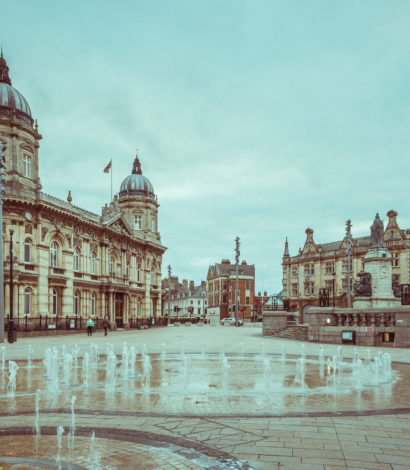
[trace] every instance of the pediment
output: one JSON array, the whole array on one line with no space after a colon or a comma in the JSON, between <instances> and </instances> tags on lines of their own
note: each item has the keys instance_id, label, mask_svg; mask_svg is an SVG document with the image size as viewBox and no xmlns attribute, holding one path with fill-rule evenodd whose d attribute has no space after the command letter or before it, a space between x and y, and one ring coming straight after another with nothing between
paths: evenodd
<instances>
[{"instance_id":1,"label":"pediment","mask_svg":"<svg viewBox=\"0 0 410 470\"><path fill-rule=\"evenodd\" d=\"M122 233L126 235L133 236L133 232L130 228L128 224L121 215L122 214L120 214L108 221L106 225L110 228L120 233Z\"/></svg>"}]
</instances>

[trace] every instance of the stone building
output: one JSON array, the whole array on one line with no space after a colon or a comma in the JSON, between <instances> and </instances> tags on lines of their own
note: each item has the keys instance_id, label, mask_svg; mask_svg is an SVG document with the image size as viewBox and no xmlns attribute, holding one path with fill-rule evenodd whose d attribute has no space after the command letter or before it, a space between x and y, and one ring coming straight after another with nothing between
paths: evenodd
<instances>
[{"instance_id":1,"label":"stone building","mask_svg":"<svg viewBox=\"0 0 410 470\"><path fill-rule=\"evenodd\" d=\"M312 229L308 228L306 232L306 240L304 246L297 255L290 256L287 239L282 263L283 269L283 285L284 297L289 300L290 310L300 312L301 321L307 321L309 309L314 306L319 306L319 289L328 289L330 306L341 307L347 307L348 265L346 251L347 241L346 236L343 240L321 244L315 243ZM392 256L392 285L396 296L400 295L399 284L409 284L410 257L410 229L401 229L397 223L397 211L391 210L387 213L388 222L384 232L384 239L388 250ZM363 271L364 256L368 252L370 245L370 236L352 238L352 257L351 278L353 284L358 278L358 273Z\"/></svg>"},{"instance_id":2,"label":"stone building","mask_svg":"<svg viewBox=\"0 0 410 470\"><path fill-rule=\"evenodd\" d=\"M208 308L219 309L219 313L220 319L235 315L235 303L236 277L236 265L230 263L229 259L223 259L222 262L209 267L207 276ZM255 273L255 266L246 264L246 260L239 264L238 276L239 314L240 319L251 319L253 316Z\"/></svg>"},{"instance_id":3,"label":"stone building","mask_svg":"<svg viewBox=\"0 0 410 470\"><path fill-rule=\"evenodd\" d=\"M11 228L13 232L13 318L28 316L30 323L37 317L48 315L52 320L90 316L107 317L119 327L127 325L130 318L159 316L161 312L161 264L164 251L158 230L158 201L151 183L142 173L139 158L135 158L131 174L124 179L119 192L111 203L103 208L101 216L76 206L72 204L71 194L68 195L67 202L43 193L39 173L39 144L42 137L34 120L29 106L23 95L12 86L6 61L1 53L0 64L0 135L5 161L5 195L3 211L4 262L5 276L5 312L7 317L10 312L10 260L9 253Z\"/></svg>"}]
</instances>

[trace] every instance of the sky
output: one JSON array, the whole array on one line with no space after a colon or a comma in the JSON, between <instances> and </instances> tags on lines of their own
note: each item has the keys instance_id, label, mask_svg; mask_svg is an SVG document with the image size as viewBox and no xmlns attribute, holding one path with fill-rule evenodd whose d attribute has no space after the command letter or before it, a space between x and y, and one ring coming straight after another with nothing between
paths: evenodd
<instances>
[{"instance_id":1,"label":"sky","mask_svg":"<svg viewBox=\"0 0 410 470\"><path fill-rule=\"evenodd\" d=\"M70 189L74 204L97 213L110 198L110 177L102 171L112 158L114 194L130 173L137 148L143 173L151 182L160 202L158 222L162 243L168 248L163 257L163 276L171 264L172 274L198 283L206 279L208 267L226 258L234 261L235 237L241 237L241 259L256 266L256 291L280 292L285 237L292 256L304 245L306 227L312 227L317 244L343 239L346 219L351 219L353 237L367 235L376 211L386 223L388 209L397 210L400 228L410 228L409 185L410 111L410 5L409 1L349 0L334 3L327 0L187 0L77 1L64 2L19 0L1 5L0 38L13 86L27 98L43 138L40 144L40 177L44 192L65 200Z\"/></svg>"}]
</instances>

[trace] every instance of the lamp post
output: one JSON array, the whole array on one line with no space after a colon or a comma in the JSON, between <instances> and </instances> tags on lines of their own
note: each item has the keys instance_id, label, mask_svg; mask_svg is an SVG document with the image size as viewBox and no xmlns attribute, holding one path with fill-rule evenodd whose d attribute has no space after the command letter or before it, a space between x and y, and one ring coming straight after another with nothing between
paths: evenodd
<instances>
[{"instance_id":1,"label":"lamp post","mask_svg":"<svg viewBox=\"0 0 410 470\"><path fill-rule=\"evenodd\" d=\"M236 281L235 302L235 326L239 327L239 302L238 293L239 295L238 289L239 291L238 284L238 269L240 250L239 251L240 244L239 237L236 237L236 246L235 250L236 256L235 254L236 268Z\"/></svg>"},{"instance_id":2,"label":"lamp post","mask_svg":"<svg viewBox=\"0 0 410 470\"><path fill-rule=\"evenodd\" d=\"M0 343L4 343L4 323L5 319L4 302L4 273L3 250L3 231L1 228L0 233ZM2 215L3 209L4 189L3 180L5 173L5 162L3 152L5 150L5 146L0 139L0 228L4 227L3 226Z\"/></svg>"},{"instance_id":3,"label":"lamp post","mask_svg":"<svg viewBox=\"0 0 410 470\"><path fill-rule=\"evenodd\" d=\"M168 265L168 319L167 323L169 326L170 322L170 298L171 294L170 283L171 271L171 267L172 266Z\"/></svg>"},{"instance_id":4,"label":"lamp post","mask_svg":"<svg viewBox=\"0 0 410 470\"><path fill-rule=\"evenodd\" d=\"M10 227L9 231L10 235L10 247L9 251L10 265L10 310L8 328L8 343L12 343L16 340L15 333L13 315L14 286L13 277L13 239L14 229Z\"/></svg>"},{"instance_id":5,"label":"lamp post","mask_svg":"<svg viewBox=\"0 0 410 470\"><path fill-rule=\"evenodd\" d=\"M335 279L336 273L334 270L333 272L332 284L333 300L333 308L335 308Z\"/></svg>"},{"instance_id":6,"label":"lamp post","mask_svg":"<svg viewBox=\"0 0 410 470\"><path fill-rule=\"evenodd\" d=\"M347 219L346 224L346 235L347 241L346 245L347 263L348 261L347 270L347 308L351 308L351 253L352 249L351 230L351 221Z\"/></svg>"}]
</instances>

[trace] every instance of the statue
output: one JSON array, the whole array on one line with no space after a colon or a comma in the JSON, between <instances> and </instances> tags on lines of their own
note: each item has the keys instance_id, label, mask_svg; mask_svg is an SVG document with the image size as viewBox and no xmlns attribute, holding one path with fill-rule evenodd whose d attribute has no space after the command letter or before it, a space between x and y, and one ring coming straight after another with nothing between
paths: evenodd
<instances>
[{"instance_id":1,"label":"statue","mask_svg":"<svg viewBox=\"0 0 410 470\"><path fill-rule=\"evenodd\" d=\"M384 227L383 222L380 218L378 213L376 213L376 216L371 227L371 244L370 248L386 248L386 246L384 240Z\"/></svg>"},{"instance_id":2,"label":"statue","mask_svg":"<svg viewBox=\"0 0 410 470\"><path fill-rule=\"evenodd\" d=\"M371 274L369 273L363 272L359 272L358 275L359 277L359 281L354 284L353 288L356 296L364 296L369 297L372 295L371 280Z\"/></svg>"},{"instance_id":3,"label":"statue","mask_svg":"<svg viewBox=\"0 0 410 470\"><path fill-rule=\"evenodd\" d=\"M140 160L139 162L138 154L136 154L133 165L132 174L142 174Z\"/></svg>"}]
</instances>

